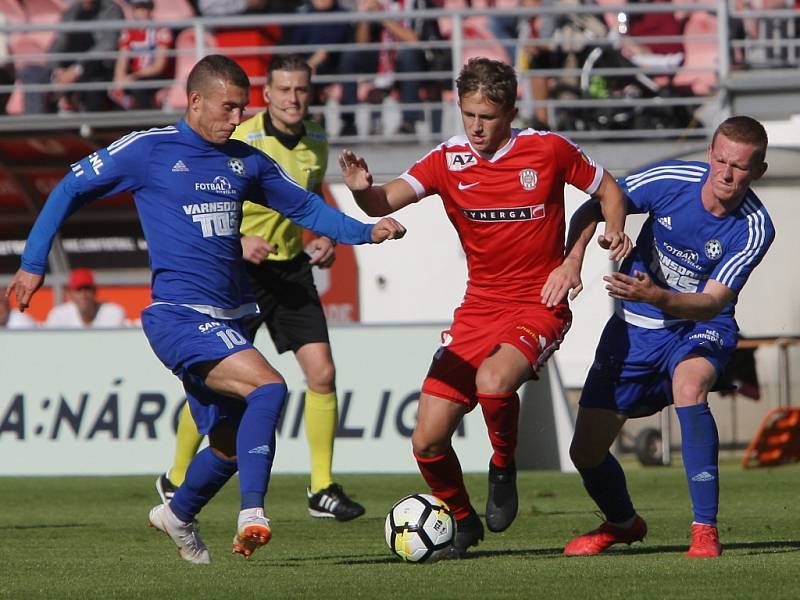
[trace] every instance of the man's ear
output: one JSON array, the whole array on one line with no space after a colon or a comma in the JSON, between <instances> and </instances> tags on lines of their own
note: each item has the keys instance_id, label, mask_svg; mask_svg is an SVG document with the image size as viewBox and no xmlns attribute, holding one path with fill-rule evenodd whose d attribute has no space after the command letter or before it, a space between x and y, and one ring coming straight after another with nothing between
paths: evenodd
<instances>
[{"instance_id":1,"label":"man's ear","mask_svg":"<svg viewBox=\"0 0 800 600\"><path fill-rule=\"evenodd\" d=\"M762 162L760 165L753 169L753 176L752 178L754 181L760 179L766 172L768 168L768 163Z\"/></svg>"}]
</instances>

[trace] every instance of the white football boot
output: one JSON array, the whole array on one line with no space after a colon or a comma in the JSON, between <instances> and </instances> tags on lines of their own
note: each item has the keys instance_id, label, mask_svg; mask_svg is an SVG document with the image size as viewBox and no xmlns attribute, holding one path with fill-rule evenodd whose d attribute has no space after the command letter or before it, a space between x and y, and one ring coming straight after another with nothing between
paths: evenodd
<instances>
[{"instance_id":1,"label":"white football boot","mask_svg":"<svg viewBox=\"0 0 800 600\"><path fill-rule=\"evenodd\" d=\"M180 520L172 511L168 504L161 504L152 508L149 514L149 525L167 534L177 546L181 558L195 564L210 564L209 550L200 537L196 521L186 523Z\"/></svg>"},{"instance_id":2,"label":"white football boot","mask_svg":"<svg viewBox=\"0 0 800 600\"><path fill-rule=\"evenodd\" d=\"M232 553L237 553L249 558L256 549L266 544L270 541L272 533L271 532L269 519L265 516L263 508L243 509L239 514L237 532L233 540Z\"/></svg>"}]
</instances>

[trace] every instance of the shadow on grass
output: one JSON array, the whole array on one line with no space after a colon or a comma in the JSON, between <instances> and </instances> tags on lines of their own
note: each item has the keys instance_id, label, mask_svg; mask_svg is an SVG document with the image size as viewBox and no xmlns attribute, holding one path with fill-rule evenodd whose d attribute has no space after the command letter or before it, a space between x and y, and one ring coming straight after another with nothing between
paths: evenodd
<instances>
[{"instance_id":1,"label":"shadow on grass","mask_svg":"<svg viewBox=\"0 0 800 600\"><path fill-rule=\"evenodd\" d=\"M800 551L800 540L780 541L769 541L724 543L723 539L723 553L738 550L747 550L742 554L753 555L795 552ZM634 546L630 548L617 547L605 555L643 555L677 553L685 553L689 548L688 540L686 544L678 545L651 545L643 544Z\"/></svg>"},{"instance_id":2,"label":"shadow on grass","mask_svg":"<svg viewBox=\"0 0 800 600\"><path fill-rule=\"evenodd\" d=\"M58 529L65 528L63 529L96 527L98 524L77 523L55 524L48 524L36 523L38 524L26 525L10 525L0 526L0 531L7 530L18 530L41 529Z\"/></svg>"}]
</instances>

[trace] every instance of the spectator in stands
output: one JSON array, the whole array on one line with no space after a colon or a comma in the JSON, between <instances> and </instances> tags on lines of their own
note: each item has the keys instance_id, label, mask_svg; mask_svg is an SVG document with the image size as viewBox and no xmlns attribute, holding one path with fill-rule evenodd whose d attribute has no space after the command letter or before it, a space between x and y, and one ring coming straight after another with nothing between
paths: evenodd
<instances>
[{"instance_id":1,"label":"spectator in stands","mask_svg":"<svg viewBox=\"0 0 800 600\"><path fill-rule=\"evenodd\" d=\"M7 291L5 287L0 287L0 329L27 329L37 327L37 322L28 315L10 307L9 299L7 296Z\"/></svg>"},{"instance_id":2,"label":"spectator in stands","mask_svg":"<svg viewBox=\"0 0 800 600\"><path fill-rule=\"evenodd\" d=\"M550 43L541 43L537 41L554 38L556 23L553 15L537 15L525 23L520 35L521 44L518 68L522 71L528 70L555 69L563 67ZM533 100L533 113L529 119L529 125L536 129L550 129L549 111L545 102L550 96L551 78L534 75L530 79L530 89ZM525 7L548 7L553 6L555 0L523 0L521 4Z\"/></svg>"},{"instance_id":3,"label":"spectator in stands","mask_svg":"<svg viewBox=\"0 0 800 600\"><path fill-rule=\"evenodd\" d=\"M489 15L487 19L487 27L496 39L502 44L508 55L508 63L515 66L517 59L517 54L516 45L520 32L520 18L513 15ZM518 8L522 5L529 4L524 0L486 0L487 7L499 9L505 9Z\"/></svg>"},{"instance_id":4,"label":"spectator in stands","mask_svg":"<svg viewBox=\"0 0 800 600\"><path fill-rule=\"evenodd\" d=\"M376 73L375 86L378 90L388 91L394 84L394 74L420 73L426 70L425 55L422 49L413 45L420 40L419 32L423 19L394 19L388 17L388 13L395 13L405 10L427 7L427 2L418 0L362 0L359 12L387 12L387 18L382 21L361 21L356 25L355 38L356 43L402 42L409 44L398 50L386 47L379 50L356 50L344 52L341 59L341 73L345 76L361 73ZM353 107L357 104L357 82L351 78L342 82L342 127L339 135L346 136L358 135ZM401 104L420 103L421 82L418 78L398 80ZM399 133L415 133L415 123L423 117L420 109L403 109ZM373 130L378 129L378 124L373 121Z\"/></svg>"},{"instance_id":5,"label":"spectator in stands","mask_svg":"<svg viewBox=\"0 0 800 600\"><path fill-rule=\"evenodd\" d=\"M13 61L10 58L10 53L8 45L8 34L0 31L0 86L5 85L14 85L15 73ZM10 92L2 92L0 95L0 115L6 114L6 106L10 97ZM7 19L5 15L0 12L0 27L6 25Z\"/></svg>"},{"instance_id":6,"label":"spectator in stands","mask_svg":"<svg viewBox=\"0 0 800 600\"><path fill-rule=\"evenodd\" d=\"M58 328L112 328L125 326L125 311L120 305L109 302L98 302L96 295L97 291L93 272L89 269L80 268L71 271L68 282L68 301L54 307L49 313L45 323L45 327Z\"/></svg>"},{"instance_id":7,"label":"spectator in stands","mask_svg":"<svg viewBox=\"0 0 800 600\"><path fill-rule=\"evenodd\" d=\"M353 29L352 24L347 22L333 23L323 23L311 22L285 28L282 44L309 46L313 51L303 53L314 75L334 75L341 72L341 52L327 50L332 45L353 42ZM310 2L300 7L297 12L311 17L315 15L347 12L340 4L338 0L310 0ZM325 89L329 84L312 84L311 106L324 104ZM318 118L313 120L321 122Z\"/></svg>"},{"instance_id":8,"label":"spectator in stands","mask_svg":"<svg viewBox=\"0 0 800 600\"><path fill-rule=\"evenodd\" d=\"M682 64L684 56L684 47L680 41L648 42L634 42L623 37L622 53L637 66L644 68L651 67L660 67L675 68ZM629 15L627 37L681 36L683 28L673 12L653 12L651 13L634 13ZM653 0L652 4L667 4L667 0ZM631 3L638 3L638 0L627 0Z\"/></svg>"},{"instance_id":9,"label":"spectator in stands","mask_svg":"<svg viewBox=\"0 0 800 600\"><path fill-rule=\"evenodd\" d=\"M59 31L48 52L52 54L69 53L79 53L85 55L86 59L53 59L49 67L31 65L23 69L20 76L23 83L46 83L50 81L60 87L68 87L76 83L111 82L113 75L114 60L108 58L92 59L93 52L116 52L119 31L99 28L93 31ZM66 111L76 110L99 111L108 108L108 99L106 90L88 90L51 95L41 92L25 92L25 113L30 114L53 112L53 100L57 100L59 110ZM73 0L62 15L62 23L77 23L91 21L124 20L123 9L113 0Z\"/></svg>"},{"instance_id":10,"label":"spectator in stands","mask_svg":"<svg viewBox=\"0 0 800 600\"><path fill-rule=\"evenodd\" d=\"M124 108L136 108L143 109L156 107L155 98L157 90L153 88L126 88L128 83L142 80L163 79L169 77L171 64L168 52L173 42L172 32L168 28L148 26L123 30L118 43L120 53L117 58L114 73L114 82L116 86L109 95ZM128 4L132 7L134 21L149 21L153 19L154 0L128 0Z\"/></svg>"},{"instance_id":11,"label":"spectator in stands","mask_svg":"<svg viewBox=\"0 0 800 600\"><path fill-rule=\"evenodd\" d=\"M189 0L196 13L202 16L223 16L245 14L284 13L290 13L295 12L304 0Z\"/></svg>"}]
</instances>

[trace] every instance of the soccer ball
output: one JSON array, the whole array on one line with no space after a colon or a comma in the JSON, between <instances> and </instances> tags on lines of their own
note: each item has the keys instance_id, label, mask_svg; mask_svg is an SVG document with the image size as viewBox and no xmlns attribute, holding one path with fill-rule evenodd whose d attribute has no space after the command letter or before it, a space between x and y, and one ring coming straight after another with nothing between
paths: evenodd
<instances>
[{"instance_id":1,"label":"soccer ball","mask_svg":"<svg viewBox=\"0 0 800 600\"><path fill-rule=\"evenodd\" d=\"M426 494L413 494L400 499L390 510L385 521L385 536L386 542L392 552L406 562L432 562L442 557L453 542L456 531L456 522L450 509L443 501L434 496Z\"/></svg>"}]
</instances>

